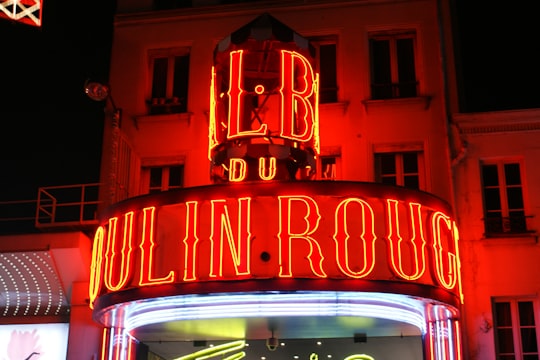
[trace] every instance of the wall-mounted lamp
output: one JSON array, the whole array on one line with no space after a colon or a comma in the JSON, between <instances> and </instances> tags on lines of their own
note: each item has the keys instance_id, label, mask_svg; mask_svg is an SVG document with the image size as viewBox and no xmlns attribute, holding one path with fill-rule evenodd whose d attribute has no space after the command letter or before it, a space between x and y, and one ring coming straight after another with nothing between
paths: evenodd
<instances>
[{"instance_id":1,"label":"wall-mounted lamp","mask_svg":"<svg viewBox=\"0 0 540 360\"><path fill-rule=\"evenodd\" d=\"M91 99L95 101L104 101L109 100L113 110L113 112L110 133L110 149L107 155L108 161L110 162L109 167L107 184L109 201L104 202L104 206L117 202L121 198L117 197L120 192L117 188L117 179L119 163L119 144L121 140L120 132L121 132L122 113L121 109L117 108L111 95L110 87L104 84L87 80L85 83L84 88L86 95Z\"/></svg>"},{"instance_id":2,"label":"wall-mounted lamp","mask_svg":"<svg viewBox=\"0 0 540 360\"><path fill-rule=\"evenodd\" d=\"M121 109L116 107L109 86L98 82L94 82L87 80L84 87L86 95L91 99L95 101L104 101L109 100L113 109L113 126L121 127L122 112Z\"/></svg>"}]
</instances>

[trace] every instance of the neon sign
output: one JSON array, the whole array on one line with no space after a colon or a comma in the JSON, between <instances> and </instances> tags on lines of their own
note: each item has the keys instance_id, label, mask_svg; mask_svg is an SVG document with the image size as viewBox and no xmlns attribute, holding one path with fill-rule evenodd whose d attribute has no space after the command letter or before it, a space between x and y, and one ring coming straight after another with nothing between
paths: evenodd
<instances>
[{"instance_id":1,"label":"neon sign","mask_svg":"<svg viewBox=\"0 0 540 360\"><path fill-rule=\"evenodd\" d=\"M250 44L244 49L233 50L225 53L217 60L212 70L209 121L209 155L215 180L222 182L240 182L248 180L263 180L306 179L315 174L315 157L319 153L318 96L319 77L311 65L312 61L299 51L293 51L278 43L267 46ZM264 68L252 68L262 52L266 58Z\"/></svg>"},{"instance_id":2,"label":"neon sign","mask_svg":"<svg viewBox=\"0 0 540 360\"><path fill-rule=\"evenodd\" d=\"M425 284L441 288L461 298L460 263L458 245L459 236L453 219L445 212L434 206L432 201L426 203L419 199L412 201L397 197L380 197L347 191L332 195L309 195L298 192L277 195L239 196L217 197L224 192L219 186L215 189L205 188L204 194L184 188L182 195L193 195L197 200L178 201L135 209L136 200L129 211L119 210L99 227L95 235L89 294L92 302L102 294L165 284L182 284L215 281L261 280L270 279L344 279L387 280ZM295 186L306 190L321 184L306 182ZM253 184L253 192L257 194L257 185ZM326 189L332 190L330 184L325 184ZM360 188L376 184L362 184ZM339 188L339 183L331 185Z\"/></svg>"}]
</instances>

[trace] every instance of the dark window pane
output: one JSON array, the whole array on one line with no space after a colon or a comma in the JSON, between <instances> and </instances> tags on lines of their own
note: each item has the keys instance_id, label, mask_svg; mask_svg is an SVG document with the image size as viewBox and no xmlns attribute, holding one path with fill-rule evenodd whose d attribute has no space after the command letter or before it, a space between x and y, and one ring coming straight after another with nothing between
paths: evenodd
<instances>
[{"instance_id":1,"label":"dark window pane","mask_svg":"<svg viewBox=\"0 0 540 360\"><path fill-rule=\"evenodd\" d=\"M322 157L321 160L321 177L324 179L333 179L336 175L336 158L334 157Z\"/></svg>"},{"instance_id":2,"label":"dark window pane","mask_svg":"<svg viewBox=\"0 0 540 360\"><path fill-rule=\"evenodd\" d=\"M500 211L494 211L486 214L486 217L490 219L500 220L502 217L502 212Z\"/></svg>"},{"instance_id":3,"label":"dark window pane","mask_svg":"<svg viewBox=\"0 0 540 360\"><path fill-rule=\"evenodd\" d=\"M536 329L533 327L529 328L522 328L520 332L521 333L522 351L525 353L536 353L538 350L536 336Z\"/></svg>"},{"instance_id":4,"label":"dark window pane","mask_svg":"<svg viewBox=\"0 0 540 360\"><path fill-rule=\"evenodd\" d=\"M524 355L523 358L523 360L540 360L540 357L537 355Z\"/></svg>"},{"instance_id":5,"label":"dark window pane","mask_svg":"<svg viewBox=\"0 0 540 360\"><path fill-rule=\"evenodd\" d=\"M387 174L396 174L396 170L395 155L393 154L379 154L378 157L379 157L380 165L380 170L382 175Z\"/></svg>"},{"instance_id":6,"label":"dark window pane","mask_svg":"<svg viewBox=\"0 0 540 360\"><path fill-rule=\"evenodd\" d=\"M524 207L523 200L523 196L521 187L514 187L510 188L506 188L508 204L509 209L521 209Z\"/></svg>"},{"instance_id":7,"label":"dark window pane","mask_svg":"<svg viewBox=\"0 0 540 360\"><path fill-rule=\"evenodd\" d=\"M397 185L397 178L394 176L386 176L381 179L381 183L387 185L393 185L393 186Z\"/></svg>"},{"instance_id":8,"label":"dark window pane","mask_svg":"<svg viewBox=\"0 0 540 360\"><path fill-rule=\"evenodd\" d=\"M390 61L390 45L388 40L372 40L370 42L371 70L372 96L375 99L379 99L392 98L391 62Z\"/></svg>"},{"instance_id":9,"label":"dark window pane","mask_svg":"<svg viewBox=\"0 0 540 360\"><path fill-rule=\"evenodd\" d=\"M320 46L319 58L320 70L320 96L319 94L320 103L328 103L337 101L337 88L336 55L336 44L324 44Z\"/></svg>"},{"instance_id":10,"label":"dark window pane","mask_svg":"<svg viewBox=\"0 0 540 360\"><path fill-rule=\"evenodd\" d=\"M150 188L161 188L162 180L162 168L150 168Z\"/></svg>"},{"instance_id":11,"label":"dark window pane","mask_svg":"<svg viewBox=\"0 0 540 360\"><path fill-rule=\"evenodd\" d=\"M179 106L182 112L187 112L188 90L189 66L189 62L190 58L188 54L184 56L179 56L175 57L175 63L173 85L173 97L177 98L180 104Z\"/></svg>"},{"instance_id":12,"label":"dark window pane","mask_svg":"<svg viewBox=\"0 0 540 360\"><path fill-rule=\"evenodd\" d=\"M398 71L399 83L399 97L412 97L416 96L416 76L415 71L414 48L413 38L408 38L406 39L398 39L397 42Z\"/></svg>"},{"instance_id":13,"label":"dark window pane","mask_svg":"<svg viewBox=\"0 0 540 360\"><path fill-rule=\"evenodd\" d=\"M497 167L496 165L486 165L482 166L482 177L484 185L485 186L498 186L499 184L498 178Z\"/></svg>"},{"instance_id":14,"label":"dark window pane","mask_svg":"<svg viewBox=\"0 0 540 360\"><path fill-rule=\"evenodd\" d=\"M524 212L522 211L513 211L509 213L509 217L510 227L512 232L527 232L526 219Z\"/></svg>"},{"instance_id":15,"label":"dark window pane","mask_svg":"<svg viewBox=\"0 0 540 360\"><path fill-rule=\"evenodd\" d=\"M404 186L411 189L419 189L419 180L418 176L414 175L409 175L411 176L404 176Z\"/></svg>"},{"instance_id":16,"label":"dark window pane","mask_svg":"<svg viewBox=\"0 0 540 360\"><path fill-rule=\"evenodd\" d=\"M506 184L509 185L519 185L521 184L520 173L520 169L519 164L513 163L515 164L506 164L504 165L505 175Z\"/></svg>"},{"instance_id":17,"label":"dark window pane","mask_svg":"<svg viewBox=\"0 0 540 360\"><path fill-rule=\"evenodd\" d=\"M155 58L154 61L153 73L152 94L152 98L165 98L166 96L167 71L168 67L168 58Z\"/></svg>"},{"instance_id":18,"label":"dark window pane","mask_svg":"<svg viewBox=\"0 0 540 360\"><path fill-rule=\"evenodd\" d=\"M487 234L493 234L502 233L503 231L503 220L500 214L496 214L488 213L486 218L484 219L485 223L485 230Z\"/></svg>"},{"instance_id":19,"label":"dark window pane","mask_svg":"<svg viewBox=\"0 0 540 360\"><path fill-rule=\"evenodd\" d=\"M403 156L403 164L404 172L407 173L418 173L418 157L417 153L404 153Z\"/></svg>"},{"instance_id":20,"label":"dark window pane","mask_svg":"<svg viewBox=\"0 0 540 360\"><path fill-rule=\"evenodd\" d=\"M488 188L489 189L484 189L484 197L485 207L487 211L500 210L501 208L501 203L500 194L498 188L494 189Z\"/></svg>"},{"instance_id":21,"label":"dark window pane","mask_svg":"<svg viewBox=\"0 0 540 360\"><path fill-rule=\"evenodd\" d=\"M503 329L498 329L497 331L498 345L498 349L500 353L514 353L513 333L511 328L505 329L507 328Z\"/></svg>"},{"instance_id":22,"label":"dark window pane","mask_svg":"<svg viewBox=\"0 0 540 360\"><path fill-rule=\"evenodd\" d=\"M495 304L496 318L496 325L497 327L508 326L512 326L511 310L510 303L508 302L499 302Z\"/></svg>"},{"instance_id":23,"label":"dark window pane","mask_svg":"<svg viewBox=\"0 0 540 360\"><path fill-rule=\"evenodd\" d=\"M497 359L502 360L515 360L515 356L513 355L501 355L497 357L499 358Z\"/></svg>"},{"instance_id":24,"label":"dark window pane","mask_svg":"<svg viewBox=\"0 0 540 360\"><path fill-rule=\"evenodd\" d=\"M183 166L179 165L181 166L174 166L170 167L169 172L169 188L177 188L182 187L183 183Z\"/></svg>"},{"instance_id":25,"label":"dark window pane","mask_svg":"<svg viewBox=\"0 0 540 360\"><path fill-rule=\"evenodd\" d=\"M334 157L322 157L321 162L323 166L328 165L332 165L336 164L336 158Z\"/></svg>"},{"instance_id":26,"label":"dark window pane","mask_svg":"<svg viewBox=\"0 0 540 360\"><path fill-rule=\"evenodd\" d=\"M535 324L534 314L533 303L530 301L521 301L523 302L518 302L519 315L520 323L519 321L520 326L534 326Z\"/></svg>"}]
</instances>

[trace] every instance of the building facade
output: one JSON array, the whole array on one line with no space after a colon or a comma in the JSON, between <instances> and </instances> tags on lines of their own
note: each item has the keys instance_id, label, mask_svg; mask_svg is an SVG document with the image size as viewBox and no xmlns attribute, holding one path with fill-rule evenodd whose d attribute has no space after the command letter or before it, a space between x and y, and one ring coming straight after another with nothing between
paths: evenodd
<instances>
[{"instance_id":1,"label":"building facade","mask_svg":"<svg viewBox=\"0 0 540 360\"><path fill-rule=\"evenodd\" d=\"M66 359L190 359L220 357L228 359L338 359L539 359L538 260L536 184L540 173L534 170L540 119L538 110L469 114L458 113L452 42L450 5L443 1L315 1L121 0L117 2L109 83L87 82L87 94L106 106L99 201L93 204L97 217L78 229L76 223L59 233L59 222L37 223L49 233L6 237L2 249L3 308L11 325L6 355L12 359L18 339L33 331L34 356L47 353L43 338L38 343L35 324L61 326ZM46 268L48 276L36 275Z\"/></svg>"}]
</instances>

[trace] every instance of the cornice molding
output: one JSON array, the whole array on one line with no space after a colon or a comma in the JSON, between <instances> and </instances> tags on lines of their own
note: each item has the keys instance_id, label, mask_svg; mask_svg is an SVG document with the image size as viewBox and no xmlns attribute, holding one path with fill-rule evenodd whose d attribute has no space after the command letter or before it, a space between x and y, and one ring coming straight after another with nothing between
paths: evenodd
<instances>
[{"instance_id":1,"label":"cornice molding","mask_svg":"<svg viewBox=\"0 0 540 360\"><path fill-rule=\"evenodd\" d=\"M505 132L514 132L535 131L540 130L540 109L526 109L524 110L500 111L477 113L466 113L454 114L452 118L462 134L481 134Z\"/></svg>"}]
</instances>

